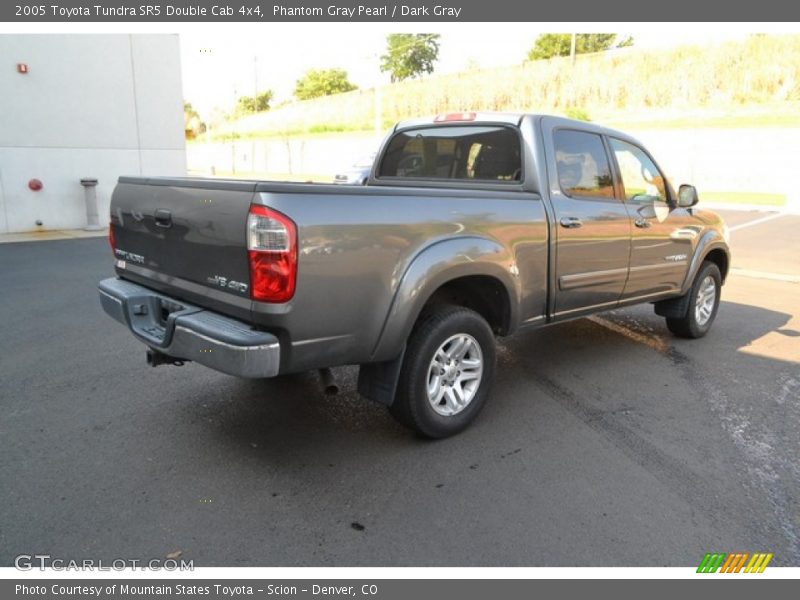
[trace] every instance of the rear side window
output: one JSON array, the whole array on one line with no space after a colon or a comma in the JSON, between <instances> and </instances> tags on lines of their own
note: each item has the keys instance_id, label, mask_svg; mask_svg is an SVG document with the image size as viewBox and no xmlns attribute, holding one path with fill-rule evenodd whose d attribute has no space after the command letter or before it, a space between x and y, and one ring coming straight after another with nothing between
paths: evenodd
<instances>
[{"instance_id":1,"label":"rear side window","mask_svg":"<svg viewBox=\"0 0 800 600\"><path fill-rule=\"evenodd\" d=\"M608 158L600 135L586 132L567 130L557 130L554 134L554 143L557 166L557 172L560 188L567 195L573 197L585 197L614 198L613 182Z\"/></svg>"},{"instance_id":2,"label":"rear side window","mask_svg":"<svg viewBox=\"0 0 800 600\"><path fill-rule=\"evenodd\" d=\"M378 176L429 179L479 180L497 182L512 182L521 180L521 143L518 133L510 127L495 126L459 125L423 128L404 131L396 134L389 144L381 163Z\"/></svg>"}]
</instances>

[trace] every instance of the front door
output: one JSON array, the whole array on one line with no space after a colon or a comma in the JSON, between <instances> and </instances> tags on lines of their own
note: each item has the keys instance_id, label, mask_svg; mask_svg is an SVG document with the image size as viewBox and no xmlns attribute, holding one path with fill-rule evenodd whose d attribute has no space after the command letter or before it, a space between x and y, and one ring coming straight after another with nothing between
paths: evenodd
<instances>
[{"instance_id":1,"label":"front door","mask_svg":"<svg viewBox=\"0 0 800 600\"><path fill-rule=\"evenodd\" d=\"M612 307L618 303L627 279L631 232L631 223L623 202L616 196L608 151L602 136L598 133L559 127L557 122L543 118L543 131L547 150L551 198L555 213L555 234L556 240L555 317L569 317L603 307Z\"/></svg>"},{"instance_id":2,"label":"front door","mask_svg":"<svg viewBox=\"0 0 800 600\"><path fill-rule=\"evenodd\" d=\"M608 140L621 180L623 197L631 220L632 230L630 269L622 300L653 296L679 291L688 268L694 242L701 229L687 210L675 207L669 196L670 192L665 179L654 161L641 147L609 136Z\"/></svg>"}]
</instances>

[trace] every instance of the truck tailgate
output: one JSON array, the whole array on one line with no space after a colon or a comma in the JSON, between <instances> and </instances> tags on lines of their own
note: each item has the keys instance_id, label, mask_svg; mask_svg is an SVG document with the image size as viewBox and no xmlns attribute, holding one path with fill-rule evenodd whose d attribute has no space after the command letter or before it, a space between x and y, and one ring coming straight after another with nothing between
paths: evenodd
<instances>
[{"instance_id":1,"label":"truck tailgate","mask_svg":"<svg viewBox=\"0 0 800 600\"><path fill-rule=\"evenodd\" d=\"M111 224L119 270L136 274L138 280L150 278L161 283L180 280L202 286L243 299L249 298L249 270L246 243L247 214L254 195L255 182L237 181L122 177L116 187L111 200Z\"/></svg>"}]
</instances>

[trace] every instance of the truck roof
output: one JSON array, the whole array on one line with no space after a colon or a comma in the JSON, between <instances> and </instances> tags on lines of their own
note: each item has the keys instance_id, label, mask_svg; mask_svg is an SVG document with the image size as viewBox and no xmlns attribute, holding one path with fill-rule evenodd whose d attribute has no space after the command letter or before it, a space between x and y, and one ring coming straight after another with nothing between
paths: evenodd
<instances>
[{"instance_id":1,"label":"truck roof","mask_svg":"<svg viewBox=\"0 0 800 600\"><path fill-rule=\"evenodd\" d=\"M404 120L397 123L394 130L396 130L427 125L438 125L447 123L456 124L460 122L468 123L483 122L506 123L512 125L519 125L526 113L491 112L463 111L465 112L457 112L445 113L428 117Z\"/></svg>"},{"instance_id":2,"label":"truck roof","mask_svg":"<svg viewBox=\"0 0 800 600\"><path fill-rule=\"evenodd\" d=\"M516 126L520 126L523 120L528 120L535 124L545 118L554 120L558 126L579 129L612 136L621 139L633 142L638 145L642 145L636 138L622 131L603 126L593 122L577 120L555 115L536 113L513 112L465 111L463 112L444 113L434 116L404 120L397 123L392 132L396 132L405 129L433 125L450 125L484 123L498 123Z\"/></svg>"}]
</instances>

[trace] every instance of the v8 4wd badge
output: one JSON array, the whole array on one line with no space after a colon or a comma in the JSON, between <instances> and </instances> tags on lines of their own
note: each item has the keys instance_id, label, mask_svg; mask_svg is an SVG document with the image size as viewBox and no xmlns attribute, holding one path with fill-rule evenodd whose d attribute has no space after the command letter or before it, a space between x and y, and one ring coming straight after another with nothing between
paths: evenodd
<instances>
[{"instance_id":1,"label":"v8 4wd badge","mask_svg":"<svg viewBox=\"0 0 800 600\"><path fill-rule=\"evenodd\" d=\"M248 291L249 285L245 283L231 280L223 276L215 275L207 278L207 282L212 285L222 288L242 293L246 293Z\"/></svg>"}]
</instances>

